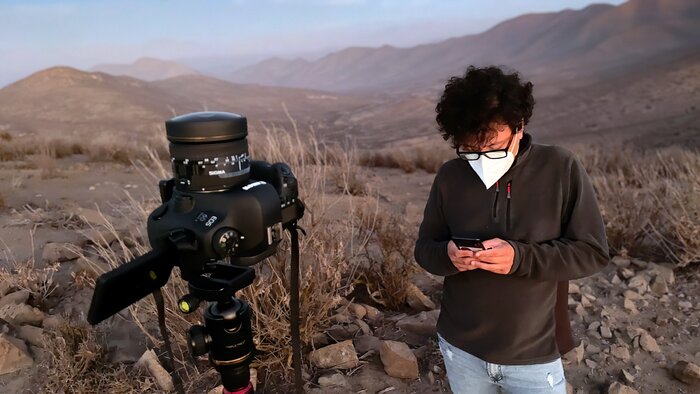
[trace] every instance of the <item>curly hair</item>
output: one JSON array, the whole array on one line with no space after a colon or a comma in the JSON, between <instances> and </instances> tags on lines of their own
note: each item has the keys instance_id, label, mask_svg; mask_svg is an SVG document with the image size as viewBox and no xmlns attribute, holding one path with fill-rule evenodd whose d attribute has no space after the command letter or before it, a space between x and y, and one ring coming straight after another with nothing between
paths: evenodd
<instances>
[{"instance_id":1,"label":"curly hair","mask_svg":"<svg viewBox=\"0 0 700 394\"><path fill-rule=\"evenodd\" d=\"M531 82L522 82L518 72L506 73L500 68L495 66L480 68L469 66L463 77L454 76L450 78L436 107L436 119L441 134L444 140L450 140L453 148L463 144L473 147L480 147L491 138L492 132L490 128L493 122L505 123L513 130L520 128L521 122L528 123L535 103L532 93L533 86Z\"/></svg>"}]
</instances>

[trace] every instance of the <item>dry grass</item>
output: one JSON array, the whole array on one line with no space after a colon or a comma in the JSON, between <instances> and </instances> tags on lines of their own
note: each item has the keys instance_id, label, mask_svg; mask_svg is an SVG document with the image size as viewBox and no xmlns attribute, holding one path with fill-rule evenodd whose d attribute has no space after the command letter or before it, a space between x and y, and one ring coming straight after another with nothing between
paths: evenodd
<instances>
[{"instance_id":1,"label":"dry grass","mask_svg":"<svg viewBox=\"0 0 700 394\"><path fill-rule=\"evenodd\" d=\"M444 144L438 145L421 146L410 148L404 148L364 152L360 157L359 162L362 166L371 167L399 168L408 174L420 169L430 173L436 173L440 166L446 161L454 157L454 153L449 150Z\"/></svg>"},{"instance_id":2,"label":"dry grass","mask_svg":"<svg viewBox=\"0 0 700 394\"><path fill-rule=\"evenodd\" d=\"M609 149L598 147L588 147L584 149L574 148L586 167L594 185L601 210L606 223L609 244L615 254L629 253L630 255L670 261L680 266L700 262L700 153L678 148L669 148L653 151Z\"/></svg>"}]
</instances>

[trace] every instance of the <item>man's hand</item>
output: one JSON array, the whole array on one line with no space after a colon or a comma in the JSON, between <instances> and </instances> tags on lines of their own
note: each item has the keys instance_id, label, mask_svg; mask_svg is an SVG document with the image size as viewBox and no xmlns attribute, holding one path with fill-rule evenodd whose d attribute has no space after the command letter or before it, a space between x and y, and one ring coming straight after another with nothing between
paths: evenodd
<instances>
[{"instance_id":1,"label":"man's hand","mask_svg":"<svg viewBox=\"0 0 700 394\"><path fill-rule=\"evenodd\" d=\"M448 255L453 264L460 272L469 271L478 268L477 266L469 264L474 258L474 252L467 250L461 250L456 246L454 242L450 240L448 243Z\"/></svg>"},{"instance_id":2,"label":"man's hand","mask_svg":"<svg viewBox=\"0 0 700 394\"><path fill-rule=\"evenodd\" d=\"M498 238L494 238L481 242L486 249L474 253L475 259L470 260L469 268L475 267L499 274L508 274L513 266L515 253L514 248L506 241Z\"/></svg>"}]
</instances>

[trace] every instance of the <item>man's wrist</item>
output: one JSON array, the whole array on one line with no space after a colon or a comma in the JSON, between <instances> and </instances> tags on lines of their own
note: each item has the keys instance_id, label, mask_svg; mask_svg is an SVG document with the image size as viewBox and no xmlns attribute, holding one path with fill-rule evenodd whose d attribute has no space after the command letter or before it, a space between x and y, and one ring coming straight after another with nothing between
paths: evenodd
<instances>
[{"instance_id":1,"label":"man's wrist","mask_svg":"<svg viewBox=\"0 0 700 394\"><path fill-rule=\"evenodd\" d=\"M521 254L519 249L518 242L511 240L506 240L511 246L514 250L514 254L513 263L510 270L507 274L511 275L515 274L519 267L521 262Z\"/></svg>"}]
</instances>

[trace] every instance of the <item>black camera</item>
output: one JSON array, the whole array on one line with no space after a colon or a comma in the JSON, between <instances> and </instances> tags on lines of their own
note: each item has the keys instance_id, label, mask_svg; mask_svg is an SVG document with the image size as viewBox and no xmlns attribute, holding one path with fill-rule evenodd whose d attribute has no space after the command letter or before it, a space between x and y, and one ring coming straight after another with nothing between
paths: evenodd
<instances>
[{"instance_id":1,"label":"black camera","mask_svg":"<svg viewBox=\"0 0 700 394\"><path fill-rule=\"evenodd\" d=\"M296 241L297 221L304 215L304 204L298 197L297 180L287 164L251 160L248 151L246 118L237 114L221 112L199 112L176 117L165 122L174 178L159 183L162 204L149 215L147 227L151 251L97 278L87 320L94 325L111 316L165 285L173 267L178 266L183 279L187 281L190 293L181 299L178 306L183 313L195 311L201 300L210 302L205 312L205 326L193 326L189 333L190 349L194 355L202 355L209 351L210 359L220 373L226 390L239 390L248 379L248 367L255 351L250 325L250 309L246 302L235 298L235 292L251 284L255 273L249 266L275 253L285 228L295 233L292 240Z\"/></svg>"}]
</instances>

